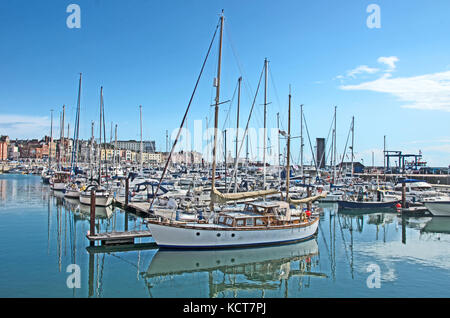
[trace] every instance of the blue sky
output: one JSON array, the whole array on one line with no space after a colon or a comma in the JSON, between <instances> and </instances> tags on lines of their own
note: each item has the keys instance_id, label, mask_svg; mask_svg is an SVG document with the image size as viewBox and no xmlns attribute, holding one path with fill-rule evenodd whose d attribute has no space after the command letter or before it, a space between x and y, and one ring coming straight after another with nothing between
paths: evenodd
<instances>
[{"instance_id":1,"label":"blue sky","mask_svg":"<svg viewBox=\"0 0 450 318\"><path fill-rule=\"evenodd\" d=\"M356 159L370 165L375 152L375 164L382 165L383 135L387 136L388 149L414 153L421 151L431 166L445 166L450 165L450 44L448 40L450 3L446 1L285 1L167 1L139 0L127 1L103 0L41 1L4 0L0 4L0 134L6 134L13 138L39 138L50 131L50 109L54 109L54 123L57 130L59 113L64 103L68 109L66 115L73 132L79 73L83 72L83 83L80 133L82 138L89 138L91 121L98 121L100 85L104 87L104 97L108 137L111 123L118 124L119 139L139 139L139 105L143 105L144 139L156 140L157 150L165 150L165 130L171 132L179 126L221 11L225 11L225 26L222 75L221 101L231 100L239 75L244 77L241 110L241 126L245 125L264 59L270 60L268 127L276 127L276 113L280 112L284 130L287 125L287 105L289 88L291 84L293 109L292 122L293 135L298 135L300 128L299 104L303 104L311 139L326 137L332 120L334 105L337 105L337 122L338 154L343 152L352 116L355 116L355 143ZM212 119L213 83L217 62L216 45L207 64L188 118L188 128L192 129L195 120ZM73 2L81 7L81 29L68 29L66 7ZM374 3L380 6L381 28L368 28L366 7ZM260 93L250 127L263 127L263 99ZM227 116L229 104L222 104L220 114L220 128ZM227 126L234 126L236 104L234 100ZM299 143L297 138L292 144L294 162L298 159ZM305 158L310 159L309 142L305 139Z\"/></svg>"}]
</instances>

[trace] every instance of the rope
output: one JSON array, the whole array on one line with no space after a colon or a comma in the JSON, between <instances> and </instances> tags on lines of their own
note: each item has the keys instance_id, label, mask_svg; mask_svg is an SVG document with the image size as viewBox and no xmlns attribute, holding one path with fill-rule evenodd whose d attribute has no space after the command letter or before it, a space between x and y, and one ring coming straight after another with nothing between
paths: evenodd
<instances>
[{"instance_id":1,"label":"rope","mask_svg":"<svg viewBox=\"0 0 450 318\"><path fill-rule=\"evenodd\" d=\"M168 165L170 161L174 150L179 138L180 134L188 113L194 96L200 80L209 55L218 29L220 24L221 23L218 23L214 32L214 34L208 49L206 56L204 60L198 77L191 96L185 113L183 118L175 140L173 144L172 148L167 160L157 188L156 192L157 194L159 190L163 179L167 170ZM152 197L152 200L149 208L149 212L150 211L153 205L156 195Z\"/></svg>"}]
</instances>

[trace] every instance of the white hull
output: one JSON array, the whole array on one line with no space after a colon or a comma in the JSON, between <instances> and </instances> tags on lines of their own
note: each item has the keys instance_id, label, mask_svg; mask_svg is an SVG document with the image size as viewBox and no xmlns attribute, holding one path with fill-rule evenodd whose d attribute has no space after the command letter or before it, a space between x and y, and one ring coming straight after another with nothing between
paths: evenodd
<instances>
[{"instance_id":1,"label":"white hull","mask_svg":"<svg viewBox=\"0 0 450 318\"><path fill-rule=\"evenodd\" d=\"M439 202L441 201L437 201L435 202L424 202L424 204L429 211L430 211L433 216L450 216L450 201L445 201Z\"/></svg>"},{"instance_id":2,"label":"white hull","mask_svg":"<svg viewBox=\"0 0 450 318\"><path fill-rule=\"evenodd\" d=\"M247 228L234 228L205 224L187 224L189 227L181 225L175 226L169 224L157 223L147 223L152 235L159 247L192 249L201 248L225 248L242 247L260 245L285 244L308 239L313 237L317 230L319 219L307 225L286 227L286 226L274 227L251 230Z\"/></svg>"},{"instance_id":3,"label":"white hull","mask_svg":"<svg viewBox=\"0 0 450 318\"><path fill-rule=\"evenodd\" d=\"M75 199L80 197L80 193L82 193L78 190L70 190L66 189L65 192L65 197L69 198L73 198Z\"/></svg>"},{"instance_id":4,"label":"white hull","mask_svg":"<svg viewBox=\"0 0 450 318\"><path fill-rule=\"evenodd\" d=\"M107 195L109 196L96 196L95 201L95 205L98 206L108 206L112 204L112 199L113 199L111 195ZM80 202L81 203L86 205L90 205L91 204L91 200L90 195L87 196L82 194L79 196Z\"/></svg>"},{"instance_id":5,"label":"white hull","mask_svg":"<svg viewBox=\"0 0 450 318\"><path fill-rule=\"evenodd\" d=\"M51 184L51 189L55 191L64 191L66 186L66 184L64 183L55 183Z\"/></svg>"}]
</instances>

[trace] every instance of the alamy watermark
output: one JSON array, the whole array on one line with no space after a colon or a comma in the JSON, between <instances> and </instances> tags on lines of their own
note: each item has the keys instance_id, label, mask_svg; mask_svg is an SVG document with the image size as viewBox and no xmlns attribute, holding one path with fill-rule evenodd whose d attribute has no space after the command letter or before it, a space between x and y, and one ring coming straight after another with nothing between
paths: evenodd
<instances>
[{"instance_id":1,"label":"alamy watermark","mask_svg":"<svg viewBox=\"0 0 450 318\"><path fill-rule=\"evenodd\" d=\"M66 11L66 12L71 14L67 17L66 22L67 27L71 29L76 28L81 28L81 9L79 5L77 4L71 4L67 6Z\"/></svg>"},{"instance_id":2,"label":"alamy watermark","mask_svg":"<svg viewBox=\"0 0 450 318\"><path fill-rule=\"evenodd\" d=\"M379 265L375 264L371 264L367 267L366 271L370 273L371 273L368 277L366 281L366 284L368 288L381 288L381 270Z\"/></svg>"},{"instance_id":3,"label":"alamy watermark","mask_svg":"<svg viewBox=\"0 0 450 318\"><path fill-rule=\"evenodd\" d=\"M367 27L371 29L376 28L381 28L381 10L379 5L375 4L371 4L367 6L366 12L371 14L367 17L366 23Z\"/></svg>"},{"instance_id":4,"label":"alamy watermark","mask_svg":"<svg viewBox=\"0 0 450 318\"><path fill-rule=\"evenodd\" d=\"M80 266L76 264L71 264L67 266L66 271L68 273L72 273L67 277L66 282L67 287L71 289L76 288L81 288L81 273Z\"/></svg>"}]
</instances>

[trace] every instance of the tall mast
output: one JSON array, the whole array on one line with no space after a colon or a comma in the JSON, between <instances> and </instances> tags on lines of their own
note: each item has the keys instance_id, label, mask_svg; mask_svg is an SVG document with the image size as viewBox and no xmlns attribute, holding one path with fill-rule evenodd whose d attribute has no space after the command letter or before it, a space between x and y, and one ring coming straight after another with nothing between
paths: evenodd
<instances>
[{"instance_id":1,"label":"tall mast","mask_svg":"<svg viewBox=\"0 0 450 318\"><path fill-rule=\"evenodd\" d=\"M226 128L223 132L224 136L224 165L225 183L225 189L227 189L227 147L226 140L227 132Z\"/></svg>"},{"instance_id":2,"label":"tall mast","mask_svg":"<svg viewBox=\"0 0 450 318\"><path fill-rule=\"evenodd\" d=\"M77 105L76 117L75 121L74 136L71 163L71 173L74 172L75 167L77 166L78 158L78 149L79 129L80 113L81 105L80 107L81 101L81 89L82 77L82 73L80 73L79 84L78 96Z\"/></svg>"},{"instance_id":3,"label":"tall mast","mask_svg":"<svg viewBox=\"0 0 450 318\"><path fill-rule=\"evenodd\" d=\"M142 132L142 105L139 106L140 110L140 173L142 176L143 172L143 149Z\"/></svg>"},{"instance_id":4,"label":"tall mast","mask_svg":"<svg viewBox=\"0 0 450 318\"><path fill-rule=\"evenodd\" d=\"M336 112L337 106L335 106L334 119L334 129L333 133L334 139L333 148L334 146L333 153L334 153L333 158L333 183L336 183L336 146Z\"/></svg>"},{"instance_id":5,"label":"tall mast","mask_svg":"<svg viewBox=\"0 0 450 318\"><path fill-rule=\"evenodd\" d=\"M98 146L99 152L99 171L98 180L99 186L101 183L101 171L102 167L101 160L101 152L102 134L102 93L103 87L101 87L100 96L100 111L99 126L99 130L100 134L99 135L99 148Z\"/></svg>"},{"instance_id":6,"label":"tall mast","mask_svg":"<svg viewBox=\"0 0 450 318\"><path fill-rule=\"evenodd\" d=\"M223 29L224 22L223 9L220 19L220 30L219 47L218 62L217 73L217 77L215 82L216 88L215 106L214 129L214 136L213 153L212 172L211 195L215 189L216 160L217 141L218 119L219 112L220 92L220 83L221 67L222 51ZM214 203L212 199L210 205L211 212L215 211L214 210Z\"/></svg>"},{"instance_id":7,"label":"tall mast","mask_svg":"<svg viewBox=\"0 0 450 318\"><path fill-rule=\"evenodd\" d=\"M91 139L89 156L89 160L90 172L91 176L90 177L92 183L93 177L93 172L92 161L95 149L94 148L94 121L92 121L91 124Z\"/></svg>"},{"instance_id":8,"label":"tall mast","mask_svg":"<svg viewBox=\"0 0 450 318\"><path fill-rule=\"evenodd\" d=\"M116 123L115 128L115 137L114 150L114 154L113 158L115 173L117 176L117 164L116 160L117 154L117 130L118 126ZM119 161L118 159L117 161Z\"/></svg>"},{"instance_id":9,"label":"tall mast","mask_svg":"<svg viewBox=\"0 0 450 318\"><path fill-rule=\"evenodd\" d=\"M280 187L281 185L281 160L280 143L280 127L279 112L277 112L277 118L278 140L278 171L280 183Z\"/></svg>"},{"instance_id":10,"label":"tall mast","mask_svg":"<svg viewBox=\"0 0 450 318\"><path fill-rule=\"evenodd\" d=\"M354 159L354 116L352 116L352 126L351 124L352 130L352 138L351 155L351 176L353 179L354 171L353 161Z\"/></svg>"},{"instance_id":11,"label":"tall mast","mask_svg":"<svg viewBox=\"0 0 450 318\"><path fill-rule=\"evenodd\" d=\"M238 167L238 147L239 129L239 125L240 105L240 101L241 85L242 77L239 77L238 82L238 97L237 110L236 135L235 152L235 156L236 164L235 163L236 170ZM236 194L237 190L237 171L235 173L235 177L234 184L235 182L234 191Z\"/></svg>"},{"instance_id":12,"label":"tall mast","mask_svg":"<svg viewBox=\"0 0 450 318\"><path fill-rule=\"evenodd\" d=\"M304 179L304 175L303 158L303 149L304 145L303 138L303 104L300 105L301 114L301 118L300 143L301 143L300 148L300 158L301 172L302 180Z\"/></svg>"},{"instance_id":13,"label":"tall mast","mask_svg":"<svg viewBox=\"0 0 450 318\"><path fill-rule=\"evenodd\" d=\"M267 96L267 77L268 79L267 69L268 63L267 58L264 60L265 78L264 101L264 126L263 147L263 189L267 188L266 187L266 139L267 137L266 126Z\"/></svg>"},{"instance_id":14,"label":"tall mast","mask_svg":"<svg viewBox=\"0 0 450 318\"><path fill-rule=\"evenodd\" d=\"M51 109L51 121L50 138L50 142L49 159L49 166L48 170L51 170L51 161L52 157L53 141L53 109Z\"/></svg>"},{"instance_id":15,"label":"tall mast","mask_svg":"<svg viewBox=\"0 0 450 318\"><path fill-rule=\"evenodd\" d=\"M290 141L291 131L290 127L291 127L290 123L291 115L291 92L289 88L289 100L288 119L288 126L287 145L287 150L286 169L286 201L288 201L289 195L290 175Z\"/></svg>"},{"instance_id":16,"label":"tall mast","mask_svg":"<svg viewBox=\"0 0 450 318\"><path fill-rule=\"evenodd\" d=\"M62 117L61 128L61 135L60 144L62 145L61 158L62 163L66 162L65 161L65 148L64 135L65 117L65 105L63 105Z\"/></svg>"},{"instance_id":17,"label":"tall mast","mask_svg":"<svg viewBox=\"0 0 450 318\"><path fill-rule=\"evenodd\" d=\"M69 139L70 133L70 124L68 121L67 126L67 153L65 154L65 158L67 158L69 152L69 148L70 138ZM72 146L73 148L73 145Z\"/></svg>"}]
</instances>

